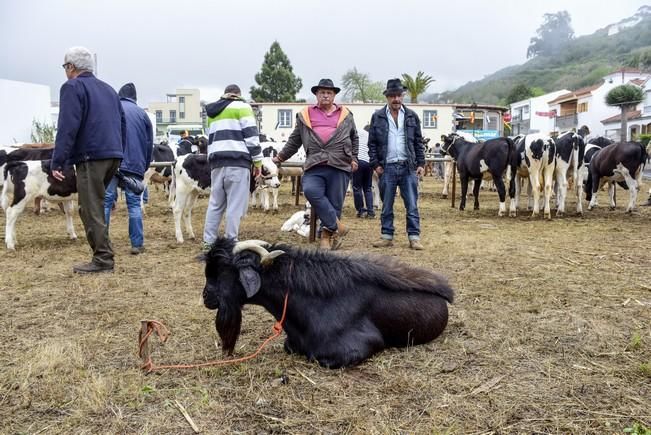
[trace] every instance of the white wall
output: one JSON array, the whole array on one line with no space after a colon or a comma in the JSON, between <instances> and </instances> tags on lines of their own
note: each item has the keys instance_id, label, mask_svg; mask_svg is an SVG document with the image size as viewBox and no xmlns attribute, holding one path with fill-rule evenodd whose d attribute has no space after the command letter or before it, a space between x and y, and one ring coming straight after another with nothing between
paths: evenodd
<instances>
[{"instance_id":1,"label":"white wall","mask_svg":"<svg viewBox=\"0 0 651 435\"><path fill-rule=\"evenodd\" d=\"M9 145L15 142L31 142L32 123L34 119L51 124L50 91L49 86L31 83L0 79L0 145Z\"/></svg>"}]
</instances>

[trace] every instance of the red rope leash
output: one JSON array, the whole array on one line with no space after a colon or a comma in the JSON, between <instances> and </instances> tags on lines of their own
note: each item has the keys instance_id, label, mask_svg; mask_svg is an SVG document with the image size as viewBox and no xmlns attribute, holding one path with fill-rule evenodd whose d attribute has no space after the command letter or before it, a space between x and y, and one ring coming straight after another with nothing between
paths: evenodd
<instances>
[{"instance_id":1,"label":"red rope leash","mask_svg":"<svg viewBox=\"0 0 651 435\"><path fill-rule=\"evenodd\" d=\"M286 312L288 301L288 291L284 299L284 304L281 319L273 324L273 334L265 340L255 352L244 357L227 360L215 360L202 363L190 364L155 365L152 360L151 356L147 353L146 360L141 368L149 373L155 371L166 369L185 369L212 366L234 364L244 362L255 358L269 342L281 335L286 316ZM144 359L143 352L150 336L155 332L158 336L161 342L165 342L169 336L169 331L164 324L155 320L146 320L146 332L143 334L141 329L139 340L139 356Z\"/></svg>"}]
</instances>

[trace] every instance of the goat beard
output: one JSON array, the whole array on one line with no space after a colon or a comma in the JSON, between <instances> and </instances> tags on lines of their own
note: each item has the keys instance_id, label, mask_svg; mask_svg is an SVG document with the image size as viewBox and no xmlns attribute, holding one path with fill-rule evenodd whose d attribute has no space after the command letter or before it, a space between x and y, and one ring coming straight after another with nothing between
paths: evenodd
<instances>
[{"instance_id":1,"label":"goat beard","mask_svg":"<svg viewBox=\"0 0 651 435\"><path fill-rule=\"evenodd\" d=\"M241 308L227 304L220 304L215 321L217 331L222 342L222 347L223 353L229 356L233 355L233 351L241 330L241 323L242 317Z\"/></svg>"}]
</instances>

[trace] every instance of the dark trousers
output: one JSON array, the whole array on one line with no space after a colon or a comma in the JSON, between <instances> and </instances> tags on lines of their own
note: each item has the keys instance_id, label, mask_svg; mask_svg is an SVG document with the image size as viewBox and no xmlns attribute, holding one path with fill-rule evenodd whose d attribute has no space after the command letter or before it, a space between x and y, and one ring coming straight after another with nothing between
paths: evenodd
<instances>
[{"instance_id":1,"label":"dark trousers","mask_svg":"<svg viewBox=\"0 0 651 435\"><path fill-rule=\"evenodd\" d=\"M302 178L303 193L321 220L322 226L332 231L337 230L337 219L340 218L347 188L350 180L349 173L329 166L319 165L311 168L305 172Z\"/></svg>"},{"instance_id":2,"label":"dark trousers","mask_svg":"<svg viewBox=\"0 0 651 435\"><path fill-rule=\"evenodd\" d=\"M100 160L83 162L76 165L77 186L78 194L79 212L86 234L88 242L93 252L92 262L101 266L110 266L114 264L113 253L108 233L108 227L105 221L104 204L105 190L119 167L121 160L115 159Z\"/></svg>"},{"instance_id":3,"label":"dark trousers","mask_svg":"<svg viewBox=\"0 0 651 435\"><path fill-rule=\"evenodd\" d=\"M360 160L358 163L358 167L357 171L353 173L353 187L354 205L358 215L365 212L370 216L374 216L372 184L372 180L373 170L368 162Z\"/></svg>"}]
</instances>

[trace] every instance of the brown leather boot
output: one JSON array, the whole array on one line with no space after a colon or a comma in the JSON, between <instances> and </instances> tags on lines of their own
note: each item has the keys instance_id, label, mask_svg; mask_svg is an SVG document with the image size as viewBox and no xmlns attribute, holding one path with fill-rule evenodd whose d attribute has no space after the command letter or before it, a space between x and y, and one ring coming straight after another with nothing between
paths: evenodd
<instances>
[{"instance_id":1,"label":"brown leather boot","mask_svg":"<svg viewBox=\"0 0 651 435\"><path fill-rule=\"evenodd\" d=\"M332 240L331 238L333 233L329 230L325 228L324 227L321 231L321 238L319 248L322 249L327 250L331 250L332 248Z\"/></svg>"},{"instance_id":2,"label":"brown leather boot","mask_svg":"<svg viewBox=\"0 0 651 435\"><path fill-rule=\"evenodd\" d=\"M338 219L337 220L337 230L338 236L342 238L346 236L348 233L349 232L349 228L345 225Z\"/></svg>"}]
</instances>

